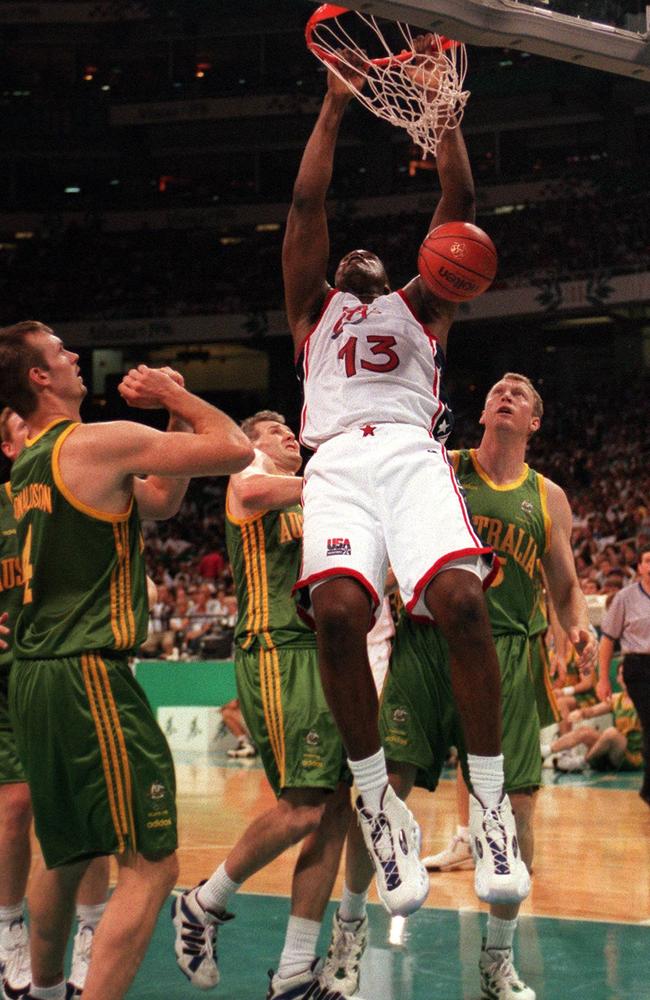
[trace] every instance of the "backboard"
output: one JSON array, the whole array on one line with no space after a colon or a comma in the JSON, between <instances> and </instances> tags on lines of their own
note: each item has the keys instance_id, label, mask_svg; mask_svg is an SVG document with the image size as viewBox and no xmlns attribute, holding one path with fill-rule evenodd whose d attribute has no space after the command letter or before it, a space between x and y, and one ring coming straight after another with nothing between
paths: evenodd
<instances>
[{"instance_id":1,"label":"backboard","mask_svg":"<svg viewBox=\"0 0 650 1000\"><path fill-rule=\"evenodd\" d=\"M640 0L346 0L345 6L396 21L402 21L473 45L512 48L644 80L650 81L650 42L648 32L649 8Z\"/></svg>"}]
</instances>

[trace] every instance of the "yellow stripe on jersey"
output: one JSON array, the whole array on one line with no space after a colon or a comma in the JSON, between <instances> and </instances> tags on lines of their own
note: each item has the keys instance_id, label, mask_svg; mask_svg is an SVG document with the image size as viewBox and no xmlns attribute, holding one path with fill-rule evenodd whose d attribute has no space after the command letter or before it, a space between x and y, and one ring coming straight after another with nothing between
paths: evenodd
<instances>
[{"instance_id":1,"label":"yellow stripe on jersey","mask_svg":"<svg viewBox=\"0 0 650 1000\"><path fill-rule=\"evenodd\" d=\"M263 609L262 606L262 596L263 582L261 577L259 544L256 535L256 524L251 524L247 529L250 546L253 587L252 601L253 607L253 631L255 634L259 633L261 626Z\"/></svg>"},{"instance_id":2,"label":"yellow stripe on jersey","mask_svg":"<svg viewBox=\"0 0 650 1000\"><path fill-rule=\"evenodd\" d=\"M95 654L98 671L98 675L103 683L106 699L114 733L117 741L121 766L121 774L124 790L124 797L126 802L127 818L127 831L129 835L131 849L137 852L137 841L132 802L132 791L130 767L126 744L108 674L107 666L99 654Z\"/></svg>"},{"instance_id":3,"label":"yellow stripe on jersey","mask_svg":"<svg viewBox=\"0 0 650 1000\"><path fill-rule=\"evenodd\" d=\"M519 488L525 481L529 472L529 468L528 464L524 463L521 474L513 481L503 484L498 484L493 481L478 460L476 449L469 449L470 458L478 477L493 490L500 492L510 491Z\"/></svg>"},{"instance_id":4,"label":"yellow stripe on jersey","mask_svg":"<svg viewBox=\"0 0 650 1000\"><path fill-rule=\"evenodd\" d=\"M102 762L107 792L107 796L113 824L117 839L119 853L123 853L126 847L123 827L120 821L117 803L117 793L107 745L107 739L104 727L105 723L101 715L94 689L94 677L91 672L90 661L88 655L81 655L81 661L83 678L89 705L95 726Z\"/></svg>"},{"instance_id":5,"label":"yellow stripe on jersey","mask_svg":"<svg viewBox=\"0 0 650 1000\"><path fill-rule=\"evenodd\" d=\"M546 536L545 547L545 552L549 551L551 544L551 538L552 522L548 511L547 498L547 493L546 480L540 473L536 473L538 486L545 529Z\"/></svg>"},{"instance_id":6,"label":"yellow stripe on jersey","mask_svg":"<svg viewBox=\"0 0 650 1000\"><path fill-rule=\"evenodd\" d=\"M129 525L127 521L120 526L123 534L124 556L124 573L126 586L125 593L128 627L128 648L130 648L135 644L136 636L136 626L133 608L131 581L131 559L129 533Z\"/></svg>"},{"instance_id":7,"label":"yellow stripe on jersey","mask_svg":"<svg viewBox=\"0 0 650 1000\"><path fill-rule=\"evenodd\" d=\"M242 526L241 530L243 555L247 589L247 620L246 629L248 636L244 648L251 644L254 633L254 609L256 605L255 598L255 583L253 569L253 556L250 535L248 526Z\"/></svg>"},{"instance_id":8,"label":"yellow stripe on jersey","mask_svg":"<svg viewBox=\"0 0 650 1000\"><path fill-rule=\"evenodd\" d=\"M122 572L123 567L122 552L122 542L118 524L113 525L114 542L117 558L115 566L111 574L110 589L111 611L111 626L116 642L116 649L122 649L126 647L126 637L124 625L123 595L122 588L123 583Z\"/></svg>"},{"instance_id":9,"label":"yellow stripe on jersey","mask_svg":"<svg viewBox=\"0 0 650 1000\"><path fill-rule=\"evenodd\" d=\"M60 468L60 452L63 445L70 434L80 426L80 422L74 422L64 429L56 440L52 452L51 464L53 477L58 490L69 504L75 509L93 519L115 524L128 520L132 511L134 499L132 494L126 511L119 513L101 511L81 500L73 493L63 480ZM45 431L44 431L29 443L33 444Z\"/></svg>"},{"instance_id":10,"label":"yellow stripe on jersey","mask_svg":"<svg viewBox=\"0 0 650 1000\"><path fill-rule=\"evenodd\" d=\"M269 620L269 604L268 583L264 529L261 520L255 525L257 536L257 550L259 559L259 563L261 584L261 592L260 596L261 600L259 630L264 632L269 646L273 645L271 639L268 634Z\"/></svg>"}]
</instances>

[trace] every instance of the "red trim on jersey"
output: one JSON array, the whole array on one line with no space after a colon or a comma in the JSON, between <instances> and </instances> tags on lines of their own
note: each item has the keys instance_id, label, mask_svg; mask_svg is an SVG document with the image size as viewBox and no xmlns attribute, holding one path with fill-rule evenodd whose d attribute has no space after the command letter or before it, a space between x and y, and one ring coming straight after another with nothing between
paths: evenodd
<instances>
[{"instance_id":1,"label":"red trim on jersey","mask_svg":"<svg viewBox=\"0 0 650 1000\"><path fill-rule=\"evenodd\" d=\"M325 570L315 573L308 577L299 579L292 589L292 596L299 591L308 588L313 584L334 577L351 577L361 584L368 593L373 603L371 611L371 628L376 619L376 612L380 602L376 591L363 574L351 568L343 566L344 567L331 567ZM298 605L299 612L302 608L302 618L309 623L309 614L302 606Z\"/></svg>"},{"instance_id":2,"label":"red trim on jersey","mask_svg":"<svg viewBox=\"0 0 650 1000\"><path fill-rule=\"evenodd\" d=\"M334 295L341 294L339 289L335 288L330 288L326 295L319 314L315 322L300 345L295 348L294 357L294 363L297 364L304 349L308 341L318 326Z\"/></svg>"},{"instance_id":3,"label":"red trim on jersey","mask_svg":"<svg viewBox=\"0 0 650 1000\"><path fill-rule=\"evenodd\" d=\"M436 561L419 580L414 589L413 596L406 606L406 611L410 614L418 602L422 594L435 575L449 562L469 556L493 555L493 550L488 546L478 549L472 548L462 549L447 554ZM499 568L493 566L482 582L484 591L490 585ZM417 620L420 616L414 616Z\"/></svg>"},{"instance_id":4,"label":"red trim on jersey","mask_svg":"<svg viewBox=\"0 0 650 1000\"><path fill-rule=\"evenodd\" d=\"M397 289L397 293L403 301L406 306L427 337L438 345L439 343L438 339L422 322L417 315L408 297L404 288Z\"/></svg>"},{"instance_id":5,"label":"red trim on jersey","mask_svg":"<svg viewBox=\"0 0 650 1000\"><path fill-rule=\"evenodd\" d=\"M309 339L308 337L301 352L303 361L304 382L307 381L309 366ZM298 439L301 444L304 444L302 437L307 418L307 407L306 400L303 400L303 405L301 411L301 418Z\"/></svg>"},{"instance_id":6,"label":"red trim on jersey","mask_svg":"<svg viewBox=\"0 0 650 1000\"><path fill-rule=\"evenodd\" d=\"M449 461L445 447L441 444L441 453L443 460L449 471L453 489L458 499L463 514L463 518L470 534L478 546L482 546L483 542L476 533L474 529L468 514L467 507L461 494L454 470Z\"/></svg>"},{"instance_id":7,"label":"red trim on jersey","mask_svg":"<svg viewBox=\"0 0 650 1000\"><path fill-rule=\"evenodd\" d=\"M303 365L304 383L306 384L308 378L309 368L309 349L311 336L317 328L334 296L340 292L335 288L330 288L323 303L319 316L302 343L296 350L295 357L295 364L297 365L302 355L303 361ZM301 418L298 439L301 444L306 447L302 438L303 433L307 418L307 407L305 401L301 411Z\"/></svg>"}]
</instances>

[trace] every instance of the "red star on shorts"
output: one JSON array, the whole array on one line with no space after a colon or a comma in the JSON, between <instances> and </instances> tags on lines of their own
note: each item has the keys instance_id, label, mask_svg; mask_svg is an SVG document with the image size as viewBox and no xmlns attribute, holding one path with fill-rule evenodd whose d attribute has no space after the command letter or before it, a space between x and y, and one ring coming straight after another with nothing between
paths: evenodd
<instances>
[{"instance_id":1,"label":"red star on shorts","mask_svg":"<svg viewBox=\"0 0 650 1000\"><path fill-rule=\"evenodd\" d=\"M374 436L375 426L371 424L367 424L361 428L363 433L363 437Z\"/></svg>"}]
</instances>

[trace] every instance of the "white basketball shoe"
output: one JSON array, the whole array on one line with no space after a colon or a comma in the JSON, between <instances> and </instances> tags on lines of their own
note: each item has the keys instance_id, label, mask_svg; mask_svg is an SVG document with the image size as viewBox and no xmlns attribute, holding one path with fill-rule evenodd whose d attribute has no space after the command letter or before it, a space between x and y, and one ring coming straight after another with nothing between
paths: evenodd
<instances>
[{"instance_id":1,"label":"white basketball shoe","mask_svg":"<svg viewBox=\"0 0 650 1000\"><path fill-rule=\"evenodd\" d=\"M530 876L527 868L521 857L514 818L508 796L504 794L498 806L486 809L478 799L470 793L470 836L476 865L475 872L475 890L478 898L485 902L503 904L520 902L526 898L530 890Z\"/></svg>"},{"instance_id":2,"label":"white basketball shoe","mask_svg":"<svg viewBox=\"0 0 650 1000\"><path fill-rule=\"evenodd\" d=\"M356 806L361 829L367 849L375 868L378 894L387 911L394 916L407 916L417 910L424 902L429 892L429 880L427 872L419 857L421 842L420 829L412 814L403 801L397 797L391 786L387 785L382 795L380 811L373 813L364 806L361 796L357 799Z\"/></svg>"}]
</instances>

